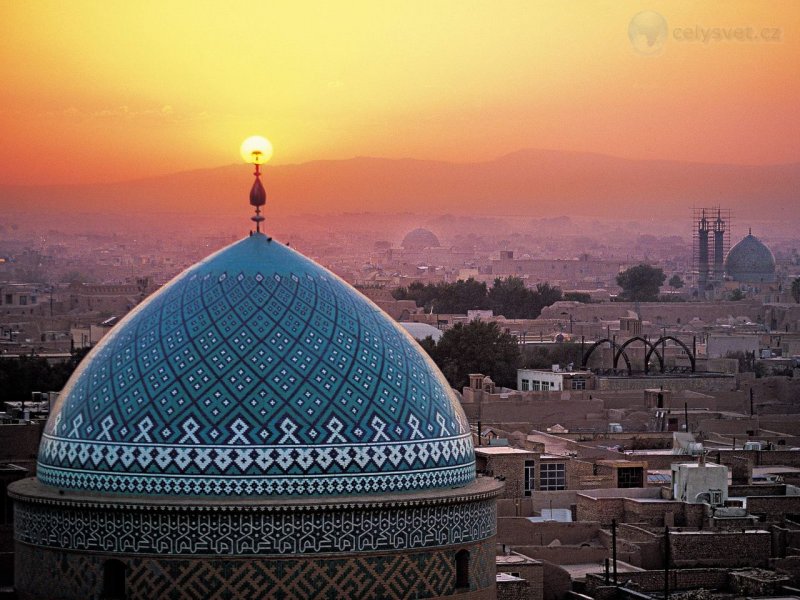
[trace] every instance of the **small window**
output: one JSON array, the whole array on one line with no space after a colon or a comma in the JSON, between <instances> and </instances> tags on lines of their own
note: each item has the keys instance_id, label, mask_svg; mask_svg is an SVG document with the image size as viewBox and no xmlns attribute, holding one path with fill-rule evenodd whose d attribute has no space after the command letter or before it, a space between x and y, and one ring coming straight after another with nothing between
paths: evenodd
<instances>
[{"instance_id":1,"label":"small window","mask_svg":"<svg viewBox=\"0 0 800 600\"><path fill-rule=\"evenodd\" d=\"M526 460L524 464L524 496L531 496L534 490L535 482L535 461L531 460Z\"/></svg>"},{"instance_id":2,"label":"small window","mask_svg":"<svg viewBox=\"0 0 800 600\"><path fill-rule=\"evenodd\" d=\"M644 470L640 467L622 467L617 469L618 485L619 488L639 488L644 487Z\"/></svg>"},{"instance_id":3,"label":"small window","mask_svg":"<svg viewBox=\"0 0 800 600\"><path fill-rule=\"evenodd\" d=\"M530 384L529 380L525 379L521 379L521 391L529 391Z\"/></svg>"},{"instance_id":4,"label":"small window","mask_svg":"<svg viewBox=\"0 0 800 600\"><path fill-rule=\"evenodd\" d=\"M582 378L573 378L571 381L571 388L575 390L586 390L586 380Z\"/></svg>"},{"instance_id":5,"label":"small window","mask_svg":"<svg viewBox=\"0 0 800 600\"><path fill-rule=\"evenodd\" d=\"M469 567L470 553L466 550L460 550L455 554L456 572L456 589L470 588L469 579Z\"/></svg>"},{"instance_id":6,"label":"small window","mask_svg":"<svg viewBox=\"0 0 800 600\"><path fill-rule=\"evenodd\" d=\"M118 560L111 559L105 562L103 566L103 591L101 597L104 600L126 600L125 564Z\"/></svg>"}]
</instances>

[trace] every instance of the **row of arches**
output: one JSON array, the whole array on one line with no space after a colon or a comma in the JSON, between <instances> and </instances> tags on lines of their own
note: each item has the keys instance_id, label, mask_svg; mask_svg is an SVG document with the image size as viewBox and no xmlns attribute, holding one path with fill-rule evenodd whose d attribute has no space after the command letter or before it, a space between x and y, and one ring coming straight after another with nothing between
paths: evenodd
<instances>
[{"instance_id":1,"label":"row of arches","mask_svg":"<svg viewBox=\"0 0 800 600\"><path fill-rule=\"evenodd\" d=\"M692 373L696 372L696 357L695 342L691 350L682 340L670 335L665 335L652 342L645 337L639 336L631 337L621 344L617 344L616 338L604 338L593 343L582 355L582 368L585 368L593 352L602 345L607 343L611 345L613 361L612 368L617 371L620 358L623 358L629 376L633 373L632 364L625 350L635 342L642 342L646 350L644 362L644 372L648 374L650 361L654 354L658 361L660 372L664 373L666 369L663 351L668 340L674 342L685 351L689 359Z\"/></svg>"}]
</instances>

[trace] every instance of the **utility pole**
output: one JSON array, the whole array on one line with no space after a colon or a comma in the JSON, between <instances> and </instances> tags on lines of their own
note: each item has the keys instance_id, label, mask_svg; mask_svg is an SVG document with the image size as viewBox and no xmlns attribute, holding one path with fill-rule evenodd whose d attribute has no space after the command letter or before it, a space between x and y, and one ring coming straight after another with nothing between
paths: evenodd
<instances>
[{"instance_id":1,"label":"utility pole","mask_svg":"<svg viewBox=\"0 0 800 600\"><path fill-rule=\"evenodd\" d=\"M665 555L664 578L664 600L669 600L669 568L671 556L669 536L669 527L665 525L665 536L664 540L665 548Z\"/></svg>"},{"instance_id":2,"label":"utility pole","mask_svg":"<svg viewBox=\"0 0 800 600\"><path fill-rule=\"evenodd\" d=\"M616 527L617 527L616 519L612 519L612 554L613 582L615 586L618 584L617 559Z\"/></svg>"},{"instance_id":3,"label":"utility pole","mask_svg":"<svg viewBox=\"0 0 800 600\"><path fill-rule=\"evenodd\" d=\"M689 431L688 412L688 402L685 402L684 405L685 426L685 430L688 434Z\"/></svg>"}]
</instances>

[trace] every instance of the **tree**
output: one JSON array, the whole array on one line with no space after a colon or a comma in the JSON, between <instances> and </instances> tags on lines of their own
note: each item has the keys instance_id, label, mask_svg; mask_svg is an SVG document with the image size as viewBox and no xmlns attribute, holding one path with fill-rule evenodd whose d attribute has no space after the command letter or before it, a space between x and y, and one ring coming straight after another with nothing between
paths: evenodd
<instances>
[{"instance_id":1,"label":"tree","mask_svg":"<svg viewBox=\"0 0 800 600\"><path fill-rule=\"evenodd\" d=\"M674 274L668 281L669 286L675 290L682 288L684 286L684 282L678 274Z\"/></svg>"},{"instance_id":2,"label":"tree","mask_svg":"<svg viewBox=\"0 0 800 600\"><path fill-rule=\"evenodd\" d=\"M434 311L438 313L466 314L469 309L488 309L487 291L486 284L471 278L465 281L461 280L454 283L448 283L424 284L420 282L414 282L406 288L398 288L393 293L393 297L398 300L413 299L418 306L424 307L426 311Z\"/></svg>"},{"instance_id":3,"label":"tree","mask_svg":"<svg viewBox=\"0 0 800 600\"><path fill-rule=\"evenodd\" d=\"M793 279L791 286L791 294L796 303L800 303L800 277Z\"/></svg>"},{"instance_id":4,"label":"tree","mask_svg":"<svg viewBox=\"0 0 800 600\"><path fill-rule=\"evenodd\" d=\"M4 402L15 401L29 401L33 391L60 391L80 362L88 352L89 348L74 351L67 361L53 365L48 364L47 359L34 356L21 356L17 358L0 358L0 407Z\"/></svg>"},{"instance_id":5,"label":"tree","mask_svg":"<svg viewBox=\"0 0 800 600\"><path fill-rule=\"evenodd\" d=\"M589 293L579 292L565 292L563 295L563 299L568 301L572 301L582 303L591 303L591 297Z\"/></svg>"},{"instance_id":6,"label":"tree","mask_svg":"<svg viewBox=\"0 0 800 600\"><path fill-rule=\"evenodd\" d=\"M451 386L457 389L468 385L469 373L483 373L491 376L497 385L512 388L516 386L516 371L520 357L519 347L515 337L501 331L496 323L490 323L476 320L468 324L457 324L443 334L439 341L431 348L430 341L422 345L428 352L444 374Z\"/></svg>"},{"instance_id":7,"label":"tree","mask_svg":"<svg viewBox=\"0 0 800 600\"><path fill-rule=\"evenodd\" d=\"M729 358L736 359L738 363L738 373L752 372L754 371L755 359L755 352L732 351L728 351L725 356L725 358Z\"/></svg>"},{"instance_id":8,"label":"tree","mask_svg":"<svg viewBox=\"0 0 800 600\"><path fill-rule=\"evenodd\" d=\"M526 287L522 279L515 277L509 277L505 279L497 278L488 293L488 302L495 315L503 315L508 318L514 319L521 318L527 318L532 311L534 298L531 290Z\"/></svg>"},{"instance_id":9,"label":"tree","mask_svg":"<svg viewBox=\"0 0 800 600\"><path fill-rule=\"evenodd\" d=\"M541 312L543 308L551 305L558 301L562 300L562 293L560 288L552 286L546 282L537 284L535 292L536 296L534 301L535 313L531 318L537 318Z\"/></svg>"},{"instance_id":10,"label":"tree","mask_svg":"<svg viewBox=\"0 0 800 600\"><path fill-rule=\"evenodd\" d=\"M660 286L664 283L666 277L662 269L649 266L645 264L640 264L624 271L618 275L616 279L617 283L622 289L621 297L625 300L650 302L657 301Z\"/></svg>"},{"instance_id":11,"label":"tree","mask_svg":"<svg viewBox=\"0 0 800 600\"><path fill-rule=\"evenodd\" d=\"M729 295L728 299L731 301L739 301L744 299L744 293L739 289L734 289Z\"/></svg>"},{"instance_id":12,"label":"tree","mask_svg":"<svg viewBox=\"0 0 800 600\"><path fill-rule=\"evenodd\" d=\"M542 369L550 369L553 364L566 365L572 362L575 367L580 366L582 358L580 344L571 342L565 342L546 346L540 345L525 348L522 353L521 362L523 368Z\"/></svg>"},{"instance_id":13,"label":"tree","mask_svg":"<svg viewBox=\"0 0 800 600\"><path fill-rule=\"evenodd\" d=\"M447 283L426 284L415 282L408 286L395 289L392 293L394 298L400 300L411 299L426 310L441 313L464 314L473 309L492 309L495 314L513 318L537 318L543 308L561 299L561 290L546 283L538 284L535 289L528 289L523 280L517 277L510 277L505 279L497 278L492 288L488 291L485 283L470 279Z\"/></svg>"}]
</instances>

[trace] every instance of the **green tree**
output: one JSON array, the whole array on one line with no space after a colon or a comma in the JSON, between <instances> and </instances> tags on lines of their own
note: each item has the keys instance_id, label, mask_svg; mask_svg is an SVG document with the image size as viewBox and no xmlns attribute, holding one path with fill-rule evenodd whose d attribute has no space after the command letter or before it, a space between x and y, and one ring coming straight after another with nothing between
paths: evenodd
<instances>
[{"instance_id":1,"label":"green tree","mask_svg":"<svg viewBox=\"0 0 800 600\"><path fill-rule=\"evenodd\" d=\"M496 315L503 315L508 318L527 318L531 312L534 298L532 291L527 288L522 279L515 277L509 277L505 279L497 278L488 293L489 306Z\"/></svg>"},{"instance_id":2,"label":"green tree","mask_svg":"<svg viewBox=\"0 0 800 600\"><path fill-rule=\"evenodd\" d=\"M591 298L590 294L582 292L564 292L563 297L564 300L577 302L582 303L591 303Z\"/></svg>"},{"instance_id":3,"label":"green tree","mask_svg":"<svg viewBox=\"0 0 800 600\"><path fill-rule=\"evenodd\" d=\"M457 281L453 284L444 284L442 296L436 300L443 303L443 308L436 307L434 312L439 312L461 314L466 314L468 310L481 309L486 309L489 307L487 295L487 285L471 278L465 281L461 280Z\"/></svg>"},{"instance_id":4,"label":"green tree","mask_svg":"<svg viewBox=\"0 0 800 600\"><path fill-rule=\"evenodd\" d=\"M800 303L800 277L793 279L791 286L791 294L796 303Z\"/></svg>"},{"instance_id":5,"label":"green tree","mask_svg":"<svg viewBox=\"0 0 800 600\"><path fill-rule=\"evenodd\" d=\"M738 373L753 372L755 363L755 352L732 351L728 351L725 356L725 358L732 358L738 360Z\"/></svg>"},{"instance_id":6,"label":"green tree","mask_svg":"<svg viewBox=\"0 0 800 600\"><path fill-rule=\"evenodd\" d=\"M516 338L507 333L502 332L496 324L477 320L467 324L457 324L443 334L439 341L431 348L429 342L423 345L444 374L448 381L454 388L459 389L468 385L469 373L483 373L491 376L497 385L512 388L516 386L516 370L519 363L520 353Z\"/></svg>"},{"instance_id":7,"label":"green tree","mask_svg":"<svg viewBox=\"0 0 800 600\"><path fill-rule=\"evenodd\" d=\"M668 281L669 286L675 290L682 288L684 286L684 282L678 274L674 274Z\"/></svg>"},{"instance_id":8,"label":"green tree","mask_svg":"<svg viewBox=\"0 0 800 600\"><path fill-rule=\"evenodd\" d=\"M544 307L562 299L561 290L546 283L538 284L535 289L528 289L521 278L510 277L505 279L497 278L492 288L488 291L485 283L470 279L447 283L426 284L415 282L408 286L395 289L392 293L393 297L398 300L411 299L419 306L426 310L441 313L464 314L473 309L491 309L496 314L512 318L537 318Z\"/></svg>"},{"instance_id":9,"label":"green tree","mask_svg":"<svg viewBox=\"0 0 800 600\"><path fill-rule=\"evenodd\" d=\"M419 306L426 310L441 313L466 314L467 310L488 308L487 290L486 285L471 278L465 281L461 280L454 283L448 283L424 284L420 282L414 282L406 288L402 287L397 289L393 293L393 297L398 300L411 299Z\"/></svg>"},{"instance_id":10,"label":"green tree","mask_svg":"<svg viewBox=\"0 0 800 600\"><path fill-rule=\"evenodd\" d=\"M536 319L541 313L542 309L562 299L561 289L552 286L548 283L538 283L535 289L528 289L521 278L509 277L505 279L496 279L488 294L489 306L496 315L503 315L508 318L519 318Z\"/></svg>"},{"instance_id":11,"label":"green tree","mask_svg":"<svg viewBox=\"0 0 800 600\"><path fill-rule=\"evenodd\" d=\"M18 358L0 358L0 403L11 401L30 401L32 391L57 391L61 390L82 359L88 352L88 348L75 351L66 362L50 365L46 359L34 356L22 356Z\"/></svg>"},{"instance_id":12,"label":"green tree","mask_svg":"<svg viewBox=\"0 0 800 600\"><path fill-rule=\"evenodd\" d=\"M534 315L528 318L534 318L538 317L542 310L544 308L553 304L558 301L562 300L562 293L559 287L551 286L548 282L537 284L535 292L536 295L534 301Z\"/></svg>"},{"instance_id":13,"label":"green tree","mask_svg":"<svg viewBox=\"0 0 800 600\"><path fill-rule=\"evenodd\" d=\"M617 276L617 284L622 288L622 292L621 296L624 300L650 302L657 301L660 287L664 282L666 277L662 269L649 266L645 264L640 264L624 271Z\"/></svg>"},{"instance_id":14,"label":"green tree","mask_svg":"<svg viewBox=\"0 0 800 600\"><path fill-rule=\"evenodd\" d=\"M572 362L574 367L579 367L581 362L581 355L580 344L571 342L565 342L546 346L540 345L527 347L522 351L521 360L522 368L549 369L554 364L567 365Z\"/></svg>"},{"instance_id":15,"label":"green tree","mask_svg":"<svg viewBox=\"0 0 800 600\"><path fill-rule=\"evenodd\" d=\"M729 294L728 299L731 301L739 301L744 299L745 297L743 292L739 289L735 289Z\"/></svg>"}]
</instances>

